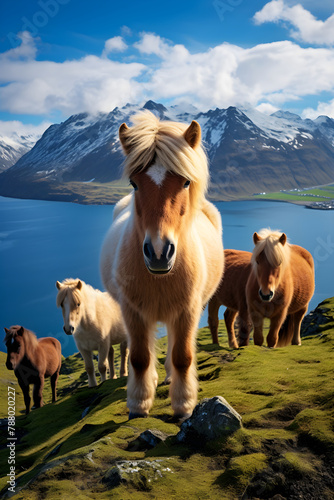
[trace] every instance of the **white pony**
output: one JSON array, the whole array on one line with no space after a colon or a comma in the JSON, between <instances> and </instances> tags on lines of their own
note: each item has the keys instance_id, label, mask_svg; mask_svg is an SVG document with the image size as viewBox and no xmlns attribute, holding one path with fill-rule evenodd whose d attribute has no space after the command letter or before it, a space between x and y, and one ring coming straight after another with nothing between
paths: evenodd
<instances>
[{"instance_id":1,"label":"white pony","mask_svg":"<svg viewBox=\"0 0 334 500\"><path fill-rule=\"evenodd\" d=\"M114 369L114 352L113 345L120 344L121 359L120 376L127 376L127 363L128 359L127 334L119 304L111 298L108 293L95 289L80 279L66 279L61 283L57 280L56 285L58 290L57 301L57 307L61 307L64 321L64 330L67 335L73 335L76 344L84 360L88 378L88 386L92 387L97 385L93 361L93 351L98 349L98 369L100 373L102 383L106 378L106 371L109 363L110 378L117 378Z\"/></svg>"}]
</instances>

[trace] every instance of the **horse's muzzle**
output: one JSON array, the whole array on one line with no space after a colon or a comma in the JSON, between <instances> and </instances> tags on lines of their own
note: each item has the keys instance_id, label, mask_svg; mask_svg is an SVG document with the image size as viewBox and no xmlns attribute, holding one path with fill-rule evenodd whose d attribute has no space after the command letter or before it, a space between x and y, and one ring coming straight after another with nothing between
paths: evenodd
<instances>
[{"instance_id":1,"label":"horse's muzzle","mask_svg":"<svg viewBox=\"0 0 334 500\"><path fill-rule=\"evenodd\" d=\"M262 293L261 289L259 289L259 295L262 301L266 302L270 302L273 298L274 296L274 292L272 291L268 292L270 293L266 295Z\"/></svg>"},{"instance_id":2,"label":"horse's muzzle","mask_svg":"<svg viewBox=\"0 0 334 500\"><path fill-rule=\"evenodd\" d=\"M172 242L167 239L164 245L160 258L158 258L156 254L153 246L151 241L148 237L147 239L145 239L143 247L144 259L146 266L150 273L157 275L161 275L166 274L170 272L174 264L175 260L175 246Z\"/></svg>"},{"instance_id":3,"label":"horse's muzzle","mask_svg":"<svg viewBox=\"0 0 334 500\"><path fill-rule=\"evenodd\" d=\"M14 368L11 362L7 360L6 363L6 368L9 370L14 370Z\"/></svg>"},{"instance_id":4,"label":"horse's muzzle","mask_svg":"<svg viewBox=\"0 0 334 500\"><path fill-rule=\"evenodd\" d=\"M69 327L69 329L66 329L65 325L63 328L64 332L68 335L73 335L74 331L74 327L72 326Z\"/></svg>"}]
</instances>

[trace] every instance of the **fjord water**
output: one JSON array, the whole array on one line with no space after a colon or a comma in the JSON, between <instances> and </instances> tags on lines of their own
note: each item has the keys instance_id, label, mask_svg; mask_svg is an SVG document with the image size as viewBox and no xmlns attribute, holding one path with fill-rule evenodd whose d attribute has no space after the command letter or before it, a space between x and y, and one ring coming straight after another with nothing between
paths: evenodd
<instances>
[{"instance_id":1,"label":"fjord water","mask_svg":"<svg viewBox=\"0 0 334 500\"><path fill-rule=\"evenodd\" d=\"M69 203L14 199L0 197L0 328L20 324L36 332L38 336L53 336L59 339L62 345L62 353L66 356L77 351L73 339L64 333L61 311L56 308L56 293L55 282L69 277L82 279L93 286L102 289L102 284L99 272L99 257L101 245L112 219L113 206L78 205ZM310 251L315 261L316 269L316 290L308 310L314 309L319 302L334 295L334 211L311 210L292 204L257 200L253 201L221 202L216 204L222 216L224 247L252 251L252 233L266 226L284 231L292 243L299 244ZM205 310L199 326L207 325L207 314ZM223 317L224 307L220 311L220 317Z\"/></svg>"}]
</instances>

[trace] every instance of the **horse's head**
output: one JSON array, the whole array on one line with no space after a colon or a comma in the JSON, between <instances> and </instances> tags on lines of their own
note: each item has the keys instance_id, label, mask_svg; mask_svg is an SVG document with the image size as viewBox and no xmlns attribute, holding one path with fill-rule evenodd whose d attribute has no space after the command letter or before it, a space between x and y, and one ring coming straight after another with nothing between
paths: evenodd
<instances>
[{"instance_id":1,"label":"horse's head","mask_svg":"<svg viewBox=\"0 0 334 500\"><path fill-rule=\"evenodd\" d=\"M199 124L193 121L189 127L171 122L161 122L152 114L139 115L139 124L129 128L126 124L122 124L119 131L120 140L127 157L125 173L129 179L134 189L135 224L138 237L142 247L144 262L149 272L156 275L164 275L171 271L176 261L178 250L182 244L182 237L189 226L189 219L200 196L200 190L205 191L207 179L207 165L204 153L200 145L201 137L201 130Z\"/></svg>"},{"instance_id":2,"label":"horse's head","mask_svg":"<svg viewBox=\"0 0 334 500\"><path fill-rule=\"evenodd\" d=\"M82 288L82 281L78 279L76 280L65 280L62 284L58 281L55 283L58 290L57 301L57 306L62 308L62 312L64 323L63 330L67 335L71 335L75 333L75 331L81 320L81 301L80 292Z\"/></svg>"},{"instance_id":3,"label":"horse's head","mask_svg":"<svg viewBox=\"0 0 334 500\"><path fill-rule=\"evenodd\" d=\"M24 332L24 328L21 326L13 326L8 329L4 328L6 335L4 341L6 345L7 351L7 355L6 366L8 370L15 370L24 356L25 352L25 347L23 338Z\"/></svg>"},{"instance_id":4,"label":"horse's head","mask_svg":"<svg viewBox=\"0 0 334 500\"><path fill-rule=\"evenodd\" d=\"M252 257L253 266L259 287L259 295L262 301L269 302L273 299L278 286L280 282L284 266L286 263L287 256L284 248L288 239L284 233L273 232L269 232L269 230L262 230L259 235L256 231L253 235L253 239L255 246Z\"/></svg>"}]
</instances>

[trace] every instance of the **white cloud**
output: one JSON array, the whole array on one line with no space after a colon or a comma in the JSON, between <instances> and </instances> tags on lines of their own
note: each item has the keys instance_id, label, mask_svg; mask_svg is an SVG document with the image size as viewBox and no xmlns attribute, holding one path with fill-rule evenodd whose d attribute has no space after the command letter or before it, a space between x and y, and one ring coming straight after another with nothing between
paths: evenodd
<instances>
[{"instance_id":1,"label":"white cloud","mask_svg":"<svg viewBox=\"0 0 334 500\"><path fill-rule=\"evenodd\" d=\"M110 53L115 52L124 52L128 47L121 36L115 36L115 37L108 39L105 43L104 49L102 55L102 56L107 57Z\"/></svg>"},{"instance_id":2,"label":"white cloud","mask_svg":"<svg viewBox=\"0 0 334 500\"><path fill-rule=\"evenodd\" d=\"M290 32L291 37L295 39L309 44L326 45L334 45L334 13L324 21L318 19L314 16L300 4L290 6L282 0L273 0L268 3L259 11L254 16L254 21L258 24L262 24L268 22L273 22L278 23L282 21L291 24L293 28Z\"/></svg>"},{"instance_id":3,"label":"white cloud","mask_svg":"<svg viewBox=\"0 0 334 500\"><path fill-rule=\"evenodd\" d=\"M54 111L59 111L65 116L78 112L87 111L109 111L116 106L125 104L130 101L136 101L140 97L140 85L136 80L145 69L144 65L137 63L123 63L111 60L105 57L99 57L90 55L78 60L65 61L61 63L36 60L35 54L31 47L34 47L34 39L29 35L27 39L22 41L22 45L16 49L12 49L0 55L0 109L13 113L39 115L48 114ZM18 60L22 53L28 54L24 60ZM27 46L31 48L28 53Z\"/></svg>"},{"instance_id":4,"label":"white cloud","mask_svg":"<svg viewBox=\"0 0 334 500\"><path fill-rule=\"evenodd\" d=\"M131 49L132 53L121 62L112 59L113 53L99 57L90 55L80 59L61 62L36 60L34 39L24 38L20 47L0 55L0 110L21 114L48 115L53 112L61 112L65 118L72 114L85 111L94 112L102 111L106 112L130 102L142 102L147 99L167 101L171 103L186 101L204 110L217 107L225 108L231 105L248 107L252 106L264 111L275 110L294 100L301 100L308 96L317 96L320 92L334 92L334 48L304 48L293 42L287 41L255 45L249 49L225 43L201 52L190 53L184 45L175 44L151 33L143 33ZM145 57L145 64L133 62L138 54ZM115 47L115 37L106 42L106 47Z\"/></svg>"},{"instance_id":5,"label":"white cloud","mask_svg":"<svg viewBox=\"0 0 334 500\"><path fill-rule=\"evenodd\" d=\"M334 118L334 99L327 103L323 103L323 102L318 104L317 109L311 108L307 108L303 111L302 116L303 118L307 118L314 119L321 115L330 116L328 117Z\"/></svg>"},{"instance_id":6,"label":"white cloud","mask_svg":"<svg viewBox=\"0 0 334 500\"><path fill-rule=\"evenodd\" d=\"M52 123L44 121L38 125L28 124L24 124L17 120L8 121L4 121L0 120L0 137L17 135L18 136L41 136L44 132Z\"/></svg>"}]
</instances>

